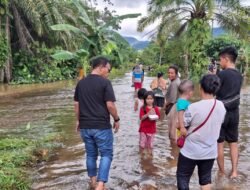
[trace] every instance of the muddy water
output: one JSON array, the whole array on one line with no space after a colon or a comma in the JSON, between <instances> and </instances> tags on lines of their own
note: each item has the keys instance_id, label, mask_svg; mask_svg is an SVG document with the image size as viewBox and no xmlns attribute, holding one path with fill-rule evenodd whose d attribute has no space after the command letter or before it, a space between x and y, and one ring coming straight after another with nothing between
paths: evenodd
<instances>
[{"instance_id":1,"label":"muddy water","mask_svg":"<svg viewBox=\"0 0 250 190\"><path fill-rule=\"evenodd\" d=\"M21 135L30 135L39 136L39 134L46 132L64 132L66 136L63 147L55 152L53 159L45 164L41 163L34 171L32 175L34 180L32 189L39 190L52 190L56 189L65 190L84 190L88 189L88 180L85 162L85 155L84 146L79 136L74 130L73 95L75 83L71 81L63 82L46 85L38 85L15 87L0 86L0 132L3 135L11 134L16 135L20 126L25 126L29 121L32 128L28 134L18 134ZM115 134L114 148L115 147L113 164L110 173L110 179L107 185L108 189L121 190L127 189L131 190L142 189L148 190L155 189L176 189L176 156L178 153L178 149L170 145L167 135L167 131L166 119L158 123L158 130L155 142L154 155L153 159L147 158L141 158L138 152L138 113L133 112L133 90L130 86L130 81L131 77L128 73L124 78L112 81L117 99L117 105L121 119L121 129L119 133ZM250 86L245 85L242 91L242 99L240 113L240 156L239 167L240 175L238 183L229 181L227 177L220 177L217 173L217 167L215 163L213 171L213 189L247 189L250 184L250 160L249 156L250 150L250 126L249 122L250 118ZM199 189L197 172L195 172L190 183L191 189ZM227 173L230 173L230 165L228 147L226 150L226 163ZM152 78L145 77L145 87L148 88ZM4 94L8 96L1 96Z\"/></svg>"}]
</instances>

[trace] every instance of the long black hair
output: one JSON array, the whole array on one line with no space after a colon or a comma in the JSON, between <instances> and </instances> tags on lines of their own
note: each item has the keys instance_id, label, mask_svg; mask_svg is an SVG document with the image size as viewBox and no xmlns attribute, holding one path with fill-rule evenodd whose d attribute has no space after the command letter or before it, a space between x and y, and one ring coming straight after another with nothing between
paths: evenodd
<instances>
[{"instance_id":1,"label":"long black hair","mask_svg":"<svg viewBox=\"0 0 250 190\"><path fill-rule=\"evenodd\" d=\"M153 104L153 109L155 106L155 97L153 91L147 91L146 93L145 91L144 98L144 103L143 108L145 115L146 113L146 109L147 105L146 100L148 96L151 96L152 97L154 101Z\"/></svg>"}]
</instances>

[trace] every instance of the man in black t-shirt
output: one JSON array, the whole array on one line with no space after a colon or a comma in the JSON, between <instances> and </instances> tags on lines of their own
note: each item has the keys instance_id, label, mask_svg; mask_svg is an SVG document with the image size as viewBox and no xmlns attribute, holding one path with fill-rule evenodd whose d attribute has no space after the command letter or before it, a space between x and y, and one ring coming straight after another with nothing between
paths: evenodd
<instances>
[{"instance_id":1,"label":"man in black t-shirt","mask_svg":"<svg viewBox=\"0 0 250 190\"><path fill-rule=\"evenodd\" d=\"M111 82L107 78L111 68L109 61L104 57L97 57L91 60L92 72L85 78L79 81L76 87L74 96L76 117L77 118L76 125L77 131L80 131L81 136L84 141L87 157L86 161L88 174L91 180L91 186L98 190L104 190L104 185L108 180L109 171L113 155L113 138L112 127L110 123L110 114L114 118L114 122L113 126L116 133L119 128L119 118L116 107L114 103L116 100ZM101 158L97 173L97 164L98 152L100 152Z\"/></svg>"},{"instance_id":2,"label":"man in black t-shirt","mask_svg":"<svg viewBox=\"0 0 250 190\"><path fill-rule=\"evenodd\" d=\"M237 167L238 163L238 138L239 112L240 96L240 92L242 84L243 79L241 73L235 69L235 63L238 55L236 49L232 47L228 47L221 51L219 55L220 59L220 65L223 70L218 74L221 81L221 87L217 94L217 99L223 102L227 112L225 117L224 122L221 127L220 136L218 140L218 158L217 160L220 172L224 174L225 173L224 168L224 141L227 141L229 143L230 151L232 166L232 171L230 177L235 179L238 175Z\"/></svg>"}]
</instances>

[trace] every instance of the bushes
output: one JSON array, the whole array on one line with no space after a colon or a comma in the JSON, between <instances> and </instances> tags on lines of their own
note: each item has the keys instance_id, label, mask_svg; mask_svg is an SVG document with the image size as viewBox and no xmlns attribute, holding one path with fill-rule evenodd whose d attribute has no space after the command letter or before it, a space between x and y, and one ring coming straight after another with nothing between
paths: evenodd
<instances>
[{"instance_id":1,"label":"bushes","mask_svg":"<svg viewBox=\"0 0 250 190\"><path fill-rule=\"evenodd\" d=\"M59 147L62 136L58 135L58 133L52 133L47 136L42 137L38 139L18 138L10 137L12 138L2 138L0 141L0 189L11 190L19 189L20 190L26 190L30 189L31 181L26 170L26 167L31 166L37 163L48 159L52 152L53 148Z\"/></svg>"},{"instance_id":2,"label":"bushes","mask_svg":"<svg viewBox=\"0 0 250 190\"><path fill-rule=\"evenodd\" d=\"M158 75L156 74L160 72L164 73L164 76L166 74L168 69L169 65L165 64L166 65L157 65L159 64L155 65L157 64L153 65L152 69L150 69L152 70L148 72L148 75L151 76L155 77Z\"/></svg>"},{"instance_id":3,"label":"bushes","mask_svg":"<svg viewBox=\"0 0 250 190\"><path fill-rule=\"evenodd\" d=\"M218 55L220 51L224 49L225 47L232 46L239 50L242 45L243 45L241 41L232 36L226 35L225 36L221 36L216 38L214 38L208 41L205 45L205 51L207 56L211 58L218 59Z\"/></svg>"},{"instance_id":4,"label":"bushes","mask_svg":"<svg viewBox=\"0 0 250 190\"><path fill-rule=\"evenodd\" d=\"M14 61L13 68L13 76L12 83L16 84L39 83L51 82L60 80L69 79L76 77L77 64L80 64L76 60L68 61L67 62L59 61L54 60L51 56L57 49L50 49L43 47L34 47L33 54L23 51L19 51L19 52L14 54L13 63Z\"/></svg>"}]
</instances>

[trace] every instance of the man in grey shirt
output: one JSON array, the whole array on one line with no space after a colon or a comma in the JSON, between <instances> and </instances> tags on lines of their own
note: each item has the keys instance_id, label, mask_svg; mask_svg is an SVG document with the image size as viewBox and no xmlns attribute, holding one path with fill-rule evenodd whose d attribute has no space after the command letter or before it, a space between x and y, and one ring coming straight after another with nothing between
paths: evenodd
<instances>
[{"instance_id":1,"label":"man in grey shirt","mask_svg":"<svg viewBox=\"0 0 250 190\"><path fill-rule=\"evenodd\" d=\"M178 67L174 65L173 65L168 68L168 77L171 82L168 88L166 96L165 109L166 109L165 111L166 115L169 115L169 120L168 124L169 128L169 138L172 140L176 140L176 131L174 123L177 117L177 115L176 117L173 110L173 106L176 102L178 98L178 88L181 82L178 76Z\"/></svg>"},{"instance_id":2,"label":"man in grey shirt","mask_svg":"<svg viewBox=\"0 0 250 190\"><path fill-rule=\"evenodd\" d=\"M180 84L181 81L180 80L178 76L178 67L174 65L173 65L168 68L168 77L170 81L171 81L169 86L167 90L166 97L166 105L165 103L166 107L167 107L172 104L172 105L175 104L178 98L178 88ZM168 113L165 114L168 115Z\"/></svg>"}]
</instances>

